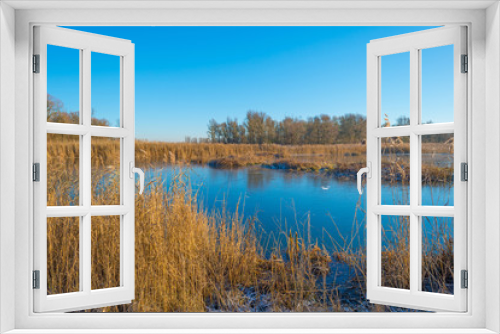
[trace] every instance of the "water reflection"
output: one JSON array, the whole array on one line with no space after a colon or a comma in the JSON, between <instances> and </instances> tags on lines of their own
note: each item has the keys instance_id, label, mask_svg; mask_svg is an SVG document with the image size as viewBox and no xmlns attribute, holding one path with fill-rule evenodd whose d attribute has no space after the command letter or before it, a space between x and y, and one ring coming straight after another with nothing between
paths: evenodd
<instances>
[{"instance_id":1,"label":"water reflection","mask_svg":"<svg viewBox=\"0 0 500 334\"><path fill-rule=\"evenodd\" d=\"M237 169L216 169L195 165L185 171L192 187L201 197L205 210L220 209L224 206L229 210L235 210L238 205L247 219L256 216L260 227L268 234L278 235L280 231L295 231L302 232L306 229L310 229L312 242L323 241L327 247L332 247L336 243L343 244L343 238L355 238L352 248L363 244L365 240L364 223L366 198L358 194L354 181L339 181L334 176L320 173L295 172L265 169L257 167ZM438 206L453 198L453 188L442 184L422 186L423 197L432 198ZM147 170L146 175L146 183L155 177L163 181L167 191L169 182L175 173L179 173L179 167L163 166ZM387 197L400 198L409 191L409 186L393 185L389 184L382 186L382 191ZM306 226L309 220L310 227Z\"/></svg>"},{"instance_id":2,"label":"water reflection","mask_svg":"<svg viewBox=\"0 0 500 334\"><path fill-rule=\"evenodd\" d=\"M246 174L248 189L253 190L260 190L266 188L271 181L272 181L273 175L274 174L269 173L265 173L262 168L251 168L247 169Z\"/></svg>"}]
</instances>

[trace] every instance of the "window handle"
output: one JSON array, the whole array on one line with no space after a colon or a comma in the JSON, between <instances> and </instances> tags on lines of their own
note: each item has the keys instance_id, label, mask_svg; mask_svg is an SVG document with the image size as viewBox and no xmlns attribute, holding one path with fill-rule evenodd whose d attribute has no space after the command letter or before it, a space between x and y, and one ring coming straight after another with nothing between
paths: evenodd
<instances>
[{"instance_id":1,"label":"window handle","mask_svg":"<svg viewBox=\"0 0 500 334\"><path fill-rule=\"evenodd\" d=\"M357 174L357 188L360 195L363 193L362 186L362 176L365 172L367 174L367 178L371 178L371 162L368 162L367 165L369 166L360 169Z\"/></svg>"},{"instance_id":2,"label":"window handle","mask_svg":"<svg viewBox=\"0 0 500 334\"><path fill-rule=\"evenodd\" d=\"M134 163L130 161L129 166L129 175L131 179L134 179L136 172L139 176L140 185L140 189L139 194L142 194L144 190L144 182L145 176L143 171L139 168L134 167Z\"/></svg>"}]
</instances>

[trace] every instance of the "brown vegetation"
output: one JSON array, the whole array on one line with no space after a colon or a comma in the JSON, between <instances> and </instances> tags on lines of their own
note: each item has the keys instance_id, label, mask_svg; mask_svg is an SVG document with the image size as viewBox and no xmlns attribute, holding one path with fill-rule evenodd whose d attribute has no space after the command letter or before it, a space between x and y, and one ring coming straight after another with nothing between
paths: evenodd
<instances>
[{"instance_id":1,"label":"brown vegetation","mask_svg":"<svg viewBox=\"0 0 500 334\"><path fill-rule=\"evenodd\" d=\"M156 142L141 140L136 140L136 165L141 166L154 166L164 164L206 164L215 168L237 168L258 165L266 168L313 172L322 171L343 179L354 179L358 170L366 164L366 145L360 144L312 145L291 145L287 146L274 144L257 145L247 144L195 144ZM383 142L382 151L382 179L386 182L400 182L404 179L409 182L409 143L388 140ZM92 145L93 165L98 164L111 168L118 169L119 149L117 140L102 138L93 138ZM68 156L76 167L78 159L79 145L77 136L61 135L49 135L48 150L48 155L57 160L59 155ZM422 179L423 183L442 182L451 182L453 178L454 166L441 166L430 163L424 163L422 167ZM453 154L453 143L422 143L423 153L430 154L437 154L442 153ZM61 192L64 188L64 184L57 187Z\"/></svg>"},{"instance_id":2,"label":"brown vegetation","mask_svg":"<svg viewBox=\"0 0 500 334\"><path fill-rule=\"evenodd\" d=\"M191 163L204 164L212 161L229 157L245 160L252 164L257 164L265 162L269 163L276 159L307 159L322 160L326 161L330 159L337 161L344 161L363 162L367 146L359 144L315 145L291 145L287 146L275 144L209 144L205 143L199 144L171 143L136 140L136 161L139 163Z\"/></svg>"},{"instance_id":3,"label":"brown vegetation","mask_svg":"<svg viewBox=\"0 0 500 334\"><path fill-rule=\"evenodd\" d=\"M136 298L132 304L101 309L99 311L170 312L243 311L335 311L339 308L331 287L317 288L317 281L329 275L331 258L320 246L309 246L297 235L288 237L288 246L282 252L278 243L269 258L265 256L253 220L244 221L238 208L235 212L217 211L207 212L200 207L196 194L190 191L183 173L179 171L168 193L164 192L161 183L153 183L151 190L136 198ZM79 243L78 219L58 218L48 228L48 289L51 294L78 291L78 247ZM116 286L119 284L119 229L110 217L92 217L92 289ZM95 192L96 199L118 197L116 191L103 189ZM58 176L54 173L48 176L52 180Z\"/></svg>"}]
</instances>

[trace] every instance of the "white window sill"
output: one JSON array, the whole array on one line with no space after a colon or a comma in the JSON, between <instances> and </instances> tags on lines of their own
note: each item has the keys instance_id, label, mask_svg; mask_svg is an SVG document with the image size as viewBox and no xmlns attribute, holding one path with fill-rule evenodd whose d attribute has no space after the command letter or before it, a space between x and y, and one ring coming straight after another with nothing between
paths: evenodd
<instances>
[{"instance_id":1,"label":"white window sill","mask_svg":"<svg viewBox=\"0 0 500 334\"><path fill-rule=\"evenodd\" d=\"M225 329L156 329L131 329L127 330L119 329L109 329L105 330L95 329L91 330L79 329L56 329L52 330L48 329L24 329L20 330L12 330L5 333L6 334L72 334L141 334L234 334L326 334L369 334L373 333L396 334L477 334L496 333L486 329L334 329L276 329L243 329L239 330Z\"/></svg>"}]
</instances>

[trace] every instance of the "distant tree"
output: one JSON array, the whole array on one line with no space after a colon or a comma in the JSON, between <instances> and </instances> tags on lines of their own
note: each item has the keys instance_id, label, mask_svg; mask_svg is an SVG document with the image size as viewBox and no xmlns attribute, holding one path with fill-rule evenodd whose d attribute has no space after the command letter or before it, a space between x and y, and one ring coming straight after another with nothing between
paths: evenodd
<instances>
[{"instance_id":1,"label":"distant tree","mask_svg":"<svg viewBox=\"0 0 500 334\"><path fill-rule=\"evenodd\" d=\"M224 122L222 124L221 122L219 129L220 127L220 142L225 144L229 143L228 140L229 138L228 133L228 129L227 124L228 123Z\"/></svg>"},{"instance_id":2,"label":"distant tree","mask_svg":"<svg viewBox=\"0 0 500 334\"><path fill-rule=\"evenodd\" d=\"M268 116L262 112L250 111L252 110L248 111L246 116L245 125L247 133L247 139L248 143L253 144L262 144L266 139L267 135L266 133L265 120Z\"/></svg>"},{"instance_id":3,"label":"distant tree","mask_svg":"<svg viewBox=\"0 0 500 334\"><path fill-rule=\"evenodd\" d=\"M239 143L241 142L240 138L239 127L237 119L232 119L228 117L226 122L227 124L227 129L228 143Z\"/></svg>"},{"instance_id":4,"label":"distant tree","mask_svg":"<svg viewBox=\"0 0 500 334\"><path fill-rule=\"evenodd\" d=\"M401 116L397 119L396 124L398 126L403 126L410 125L410 121L409 117L403 116Z\"/></svg>"},{"instance_id":5,"label":"distant tree","mask_svg":"<svg viewBox=\"0 0 500 334\"><path fill-rule=\"evenodd\" d=\"M296 120L292 123L291 132L291 144L293 145L297 145L306 143L306 122L302 120Z\"/></svg>"},{"instance_id":6,"label":"distant tree","mask_svg":"<svg viewBox=\"0 0 500 334\"><path fill-rule=\"evenodd\" d=\"M239 125L238 128L239 143L243 143L242 144L249 142L247 140L246 133L246 129L244 125Z\"/></svg>"},{"instance_id":7,"label":"distant tree","mask_svg":"<svg viewBox=\"0 0 500 334\"><path fill-rule=\"evenodd\" d=\"M296 121L290 117L285 117L285 118L281 123L282 140L282 144L288 145L292 145L293 143L293 136L294 126L293 126Z\"/></svg>"},{"instance_id":8,"label":"distant tree","mask_svg":"<svg viewBox=\"0 0 500 334\"><path fill-rule=\"evenodd\" d=\"M275 143L284 145L284 135L283 122L281 121L277 121L275 127Z\"/></svg>"},{"instance_id":9,"label":"distant tree","mask_svg":"<svg viewBox=\"0 0 500 334\"><path fill-rule=\"evenodd\" d=\"M364 116L353 114L347 114L339 117L339 143L353 143L360 142L366 138L366 120Z\"/></svg>"},{"instance_id":10,"label":"distant tree","mask_svg":"<svg viewBox=\"0 0 500 334\"><path fill-rule=\"evenodd\" d=\"M275 124L276 122L270 117L266 115L264 117L264 122L265 136L263 142L268 144L273 143L275 142L276 132Z\"/></svg>"},{"instance_id":11,"label":"distant tree","mask_svg":"<svg viewBox=\"0 0 500 334\"><path fill-rule=\"evenodd\" d=\"M94 108L92 108L91 115L91 123L92 125L101 126L110 126L110 122L106 119L100 119L96 117L95 116L96 112Z\"/></svg>"},{"instance_id":12,"label":"distant tree","mask_svg":"<svg viewBox=\"0 0 500 334\"><path fill-rule=\"evenodd\" d=\"M318 116L310 118L309 117L306 127L306 132L305 143L310 144L317 144L321 142L321 122L320 118Z\"/></svg>"},{"instance_id":13,"label":"distant tree","mask_svg":"<svg viewBox=\"0 0 500 334\"><path fill-rule=\"evenodd\" d=\"M63 102L59 99L47 93L47 121L50 122L60 123L79 124L79 111L73 112L69 112L64 110L64 106Z\"/></svg>"},{"instance_id":14,"label":"distant tree","mask_svg":"<svg viewBox=\"0 0 500 334\"><path fill-rule=\"evenodd\" d=\"M208 129L207 133L210 140L213 143L217 142L218 127L219 127L218 123L213 119L209 120Z\"/></svg>"},{"instance_id":15,"label":"distant tree","mask_svg":"<svg viewBox=\"0 0 500 334\"><path fill-rule=\"evenodd\" d=\"M70 112L65 110L63 102L57 98L47 93L47 121L50 122L61 123L76 124L80 124L80 114L78 111ZM110 125L109 121L105 119L101 119L94 117L95 111L96 110L92 109L91 122L92 125L101 126L108 126Z\"/></svg>"},{"instance_id":16,"label":"distant tree","mask_svg":"<svg viewBox=\"0 0 500 334\"><path fill-rule=\"evenodd\" d=\"M338 124L329 116L325 114L321 114L323 115L320 115L321 123L321 130L320 128L321 134L321 140L319 144L332 144L336 142L338 135Z\"/></svg>"}]
</instances>

